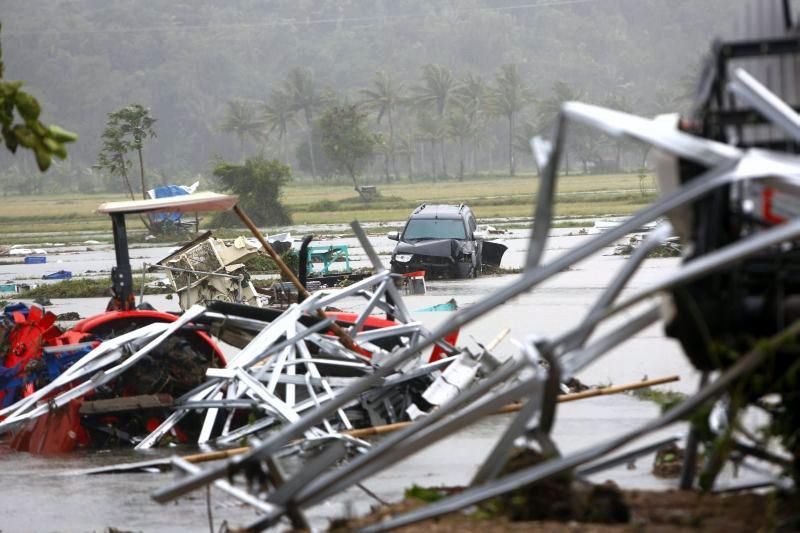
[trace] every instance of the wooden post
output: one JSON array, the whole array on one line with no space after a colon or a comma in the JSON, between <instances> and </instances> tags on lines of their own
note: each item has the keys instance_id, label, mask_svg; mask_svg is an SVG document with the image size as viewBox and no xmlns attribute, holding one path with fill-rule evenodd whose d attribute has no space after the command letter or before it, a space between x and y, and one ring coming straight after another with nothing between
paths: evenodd
<instances>
[{"instance_id":1,"label":"wooden post","mask_svg":"<svg viewBox=\"0 0 800 533\"><path fill-rule=\"evenodd\" d=\"M244 223L277 265L280 270L298 290L298 294L302 295L304 299L309 297L310 295L294 273L283 261L267 241L252 221L241 209L238 204L233 206L233 210ZM344 346L351 350L358 351L360 350L348 333L335 322L331 324L330 329L340 340ZM317 315L323 319L328 318L321 309L317 309Z\"/></svg>"}]
</instances>

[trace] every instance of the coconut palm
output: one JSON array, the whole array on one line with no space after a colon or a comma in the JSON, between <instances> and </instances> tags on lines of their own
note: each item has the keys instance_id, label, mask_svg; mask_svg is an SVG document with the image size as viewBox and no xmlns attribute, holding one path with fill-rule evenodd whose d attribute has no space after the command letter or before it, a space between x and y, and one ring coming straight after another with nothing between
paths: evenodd
<instances>
[{"instance_id":1,"label":"coconut palm","mask_svg":"<svg viewBox=\"0 0 800 533\"><path fill-rule=\"evenodd\" d=\"M631 106L624 94L618 93L610 93L603 102L603 106L608 108L627 113L631 113L633 111ZM615 148L616 152L615 159L615 170L619 173L621 170L622 149L624 140L618 137L615 141Z\"/></svg>"},{"instance_id":2,"label":"coconut palm","mask_svg":"<svg viewBox=\"0 0 800 533\"><path fill-rule=\"evenodd\" d=\"M469 72L460 82L453 91L453 102L463 113L468 119L470 123L470 127L474 130L472 137L471 159L473 171L476 170L477 153L480 142L478 133L485 126L487 98L489 93L487 84L481 76Z\"/></svg>"},{"instance_id":3,"label":"coconut palm","mask_svg":"<svg viewBox=\"0 0 800 533\"><path fill-rule=\"evenodd\" d=\"M394 174L398 175L395 157L394 128L392 113L403 100L404 85L393 80L391 76L384 71L376 72L375 77L372 82L372 87L359 90L362 97L360 104L364 109L376 113L376 120L380 124L384 115L387 119L389 129L388 152Z\"/></svg>"},{"instance_id":4,"label":"coconut palm","mask_svg":"<svg viewBox=\"0 0 800 533\"><path fill-rule=\"evenodd\" d=\"M539 130L538 126L533 122L526 120L514 135L514 150L523 154L531 154L531 148L530 141L538 134Z\"/></svg>"},{"instance_id":5,"label":"coconut palm","mask_svg":"<svg viewBox=\"0 0 800 533\"><path fill-rule=\"evenodd\" d=\"M314 154L313 129L313 116L329 99L320 91L315 82L313 73L309 68L296 67L289 72L283 86L284 91L292 101L291 109L297 112L302 111L306 124L308 139L309 154L311 163L312 176L316 178L317 172Z\"/></svg>"},{"instance_id":6,"label":"coconut palm","mask_svg":"<svg viewBox=\"0 0 800 533\"><path fill-rule=\"evenodd\" d=\"M496 85L491 88L487 104L491 113L507 118L509 126L508 131L508 150L510 175L514 177L516 167L513 148L515 121L517 114L533 101L533 94L521 78L515 64L507 64L502 66L500 71L496 77Z\"/></svg>"},{"instance_id":7,"label":"coconut palm","mask_svg":"<svg viewBox=\"0 0 800 533\"><path fill-rule=\"evenodd\" d=\"M239 140L242 158L242 162L246 161L245 142L248 136L258 141L263 138L264 132L264 121L257 115L255 104L241 100L232 100L227 103L225 115L220 126L220 130L227 133L234 133Z\"/></svg>"},{"instance_id":8,"label":"coconut palm","mask_svg":"<svg viewBox=\"0 0 800 533\"><path fill-rule=\"evenodd\" d=\"M420 111L417 115L417 138L422 142L430 142L431 150L432 177L435 183L437 175L436 157L435 148L437 142L442 140L444 136L444 132L443 121L425 111Z\"/></svg>"},{"instance_id":9,"label":"coconut palm","mask_svg":"<svg viewBox=\"0 0 800 533\"><path fill-rule=\"evenodd\" d=\"M538 107L538 122L543 128L552 129L555 125L556 120L564 102L584 100L584 94L582 91L575 89L568 84L562 81L556 81L553 85L552 91L550 96L542 101ZM569 173L570 152L574 143L568 139L568 143L563 153L565 168L565 173Z\"/></svg>"},{"instance_id":10,"label":"coconut palm","mask_svg":"<svg viewBox=\"0 0 800 533\"><path fill-rule=\"evenodd\" d=\"M413 182L414 172L413 158L415 153L414 146L414 139L410 136L405 136L400 138L396 148L396 153L406 156L408 171L408 178L410 182Z\"/></svg>"},{"instance_id":11,"label":"coconut palm","mask_svg":"<svg viewBox=\"0 0 800 533\"><path fill-rule=\"evenodd\" d=\"M455 88L455 82L451 73L447 68L433 64L428 64L423 67L422 84L412 88L413 95L412 100L419 109L431 109L440 123L440 129ZM447 175L445 146L443 136L440 136L440 146L443 174Z\"/></svg>"},{"instance_id":12,"label":"coconut palm","mask_svg":"<svg viewBox=\"0 0 800 533\"><path fill-rule=\"evenodd\" d=\"M290 126L296 124L296 111L293 107L293 101L290 95L282 89L275 89L270 92L267 102L262 106L262 115L265 127L268 133L276 132L278 136L280 155L281 159L285 159L285 140Z\"/></svg>"},{"instance_id":13,"label":"coconut palm","mask_svg":"<svg viewBox=\"0 0 800 533\"><path fill-rule=\"evenodd\" d=\"M488 87L485 81L481 76L471 73L467 73L453 91L453 102L474 122L477 118L479 114L485 110L487 97L489 92Z\"/></svg>"},{"instance_id":14,"label":"coconut palm","mask_svg":"<svg viewBox=\"0 0 800 533\"><path fill-rule=\"evenodd\" d=\"M464 177L465 142L474 136L476 131L474 123L467 114L459 109L448 114L446 122L447 132L451 137L458 140L459 146L459 181L463 181Z\"/></svg>"}]
</instances>

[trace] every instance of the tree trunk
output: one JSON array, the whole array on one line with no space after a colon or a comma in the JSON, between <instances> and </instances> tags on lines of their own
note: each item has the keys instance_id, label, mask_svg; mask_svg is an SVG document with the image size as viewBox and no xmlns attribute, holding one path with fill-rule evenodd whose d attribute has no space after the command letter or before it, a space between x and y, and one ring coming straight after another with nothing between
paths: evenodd
<instances>
[{"instance_id":1,"label":"tree trunk","mask_svg":"<svg viewBox=\"0 0 800 533\"><path fill-rule=\"evenodd\" d=\"M140 166L140 178L141 182L142 192L143 199L147 199L145 180L142 151L141 147L137 148L137 149Z\"/></svg>"},{"instance_id":2,"label":"tree trunk","mask_svg":"<svg viewBox=\"0 0 800 533\"><path fill-rule=\"evenodd\" d=\"M464 182L464 166L465 162L464 141L463 137L459 137L460 151L460 160L459 177L459 181Z\"/></svg>"},{"instance_id":3,"label":"tree trunk","mask_svg":"<svg viewBox=\"0 0 800 533\"><path fill-rule=\"evenodd\" d=\"M408 161L408 176L409 182L413 183L414 170L413 165L413 154L409 148L409 150L407 155Z\"/></svg>"},{"instance_id":4,"label":"tree trunk","mask_svg":"<svg viewBox=\"0 0 800 533\"><path fill-rule=\"evenodd\" d=\"M444 139L440 139L440 149L442 161L443 176L446 177L448 176L446 158L445 141Z\"/></svg>"},{"instance_id":5,"label":"tree trunk","mask_svg":"<svg viewBox=\"0 0 800 533\"><path fill-rule=\"evenodd\" d=\"M472 176L477 175L477 143L478 143L477 139L473 139L471 149L470 151L471 167Z\"/></svg>"},{"instance_id":6,"label":"tree trunk","mask_svg":"<svg viewBox=\"0 0 800 533\"><path fill-rule=\"evenodd\" d=\"M393 122L392 118L391 109L388 109L387 114L389 129L389 138L391 162L392 170L395 176L399 179L399 174L397 168L395 154L394 131L393 126Z\"/></svg>"},{"instance_id":7,"label":"tree trunk","mask_svg":"<svg viewBox=\"0 0 800 533\"><path fill-rule=\"evenodd\" d=\"M242 164L245 164L246 160L245 143L245 139L244 135L239 135L240 144L241 158Z\"/></svg>"},{"instance_id":8,"label":"tree trunk","mask_svg":"<svg viewBox=\"0 0 800 533\"><path fill-rule=\"evenodd\" d=\"M435 183L437 179L436 164L435 139L431 139L431 152L432 174L432 178Z\"/></svg>"},{"instance_id":9,"label":"tree trunk","mask_svg":"<svg viewBox=\"0 0 800 533\"><path fill-rule=\"evenodd\" d=\"M123 163L122 172L122 176L125 183L128 189L131 199L131 200L135 200L135 195L131 184L126 172Z\"/></svg>"},{"instance_id":10,"label":"tree trunk","mask_svg":"<svg viewBox=\"0 0 800 533\"><path fill-rule=\"evenodd\" d=\"M649 152L651 148L650 146L646 146L643 150L641 168L643 171L646 167L646 163Z\"/></svg>"},{"instance_id":11,"label":"tree trunk","mask_svg":"<svg viewBox=\"0 0 800 533\"><path fill-rule=\"evenodd\" d=\"M513 141L514 119L513 112L508 114L509 124L509 153L509 162L510 176L513 177L515 176L515 164L513 150Z\"/></svg>"},{"instance_id":12,"label":"tree trunk","mask_svg":"<svg viewBox=\"0 0 800 533\"><path fill-rule=\"evenodd\" d=\"M316 179L317 175L315 157L314 158L313 140L313 136L312 117L310 109L305 110L305 115L308 132L308 139L309 153L311 160L312 178Z\"/></svg>"}]
</instances>

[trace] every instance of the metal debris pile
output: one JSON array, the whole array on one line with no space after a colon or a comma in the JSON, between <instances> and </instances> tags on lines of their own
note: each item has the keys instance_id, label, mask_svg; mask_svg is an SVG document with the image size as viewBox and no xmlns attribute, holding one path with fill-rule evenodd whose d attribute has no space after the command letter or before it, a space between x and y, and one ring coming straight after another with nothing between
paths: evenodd
<instances>
[{"instance_id":1,"label":"metal debris pile","mask_svg":"<svg viewBox=\"0 0 800 533\"><path fill-rule=\"evenodd\" d=\"M680 437L647 439L654 432L688 417L710 402L731 397L733 384L740 383L793 340L800 327L785 320L782 300L776 301L781 314L759 332L765 344L746 347L725 363L708 369L698 391L653 421L573 453L563 454L550 436L561 384L633 335L662 320L672 324L675 316L664 313L666 300L673 310L686 289L694 282L734 271L744 276L751 261L769 264L782 256L797 258L800 221L797 211L782 212L780 221L758 220L752 209L755 186L768 187L786 205L800 205L800 157L724 143L684 132L662 119L652 120L580 103L567 103L560 113L553 143L537 138L532 144L542 175L525 273L484 300L457 312L430 333L417 333L382 357L370 371L338 388L328 401L310 408L262 438L251 441L250 451L211 468L185 467L189 474L152 494L156 501L166 503L213 482L231 488L240 473L258 471L271 480L247 496L258 499L259 518L246 528L259 531L285 518L300 528L306 523L302 510L325 502L328 498L515 401L523 402L520 410L480 468L468 489L369 527L365 531L384 531L461 509L568 470L584 477L675 443ZM406 427L352 456L344 438L335 439L293 476L284 475L275 456L299 439L316 438L320 427L346 426L344 412L366 392L384 386L446 334L478 318L660 217L672 220L659 225L636 249L579 325L551 339L532 335L521 343L520 355L501 362L487 350L476 355L462 350L457 362L442 373L442 380L424 394L435 407ZM592 126L610 135L652 144L673 170L671 189L662 184L663 196L656 203L616 226L546 264L541 262L553 216L553 202L560 156L564 149L568 124ZM654 285L619 296L650 251L677 232L688 249L681 267ZM729 86L795 141L800 143L800 117L791 109L775 104L773 94L739 70ZM679 215L710 199L723 198L729 220L744 221L713 247L702 240L707 236ZM713 431L733 439L740 465L757 469L756 461L786 466L787 455L766 450L730 426L712 420ZM513 448L522 441L551 459L508 473L503 470ZM698 434L689 433L681 486L693 487ZM779 281L783 299L800 297L795 278ZM286 357L276 358L266 368L276 369L291 358L309 357L300 351L282 346ZM793 481L774 469L762 482L767 485L791 486ZM248 390L246 379L239 369L220 375L219 379L244 378L234 391ZM707 449L708 464L723 463L728 457L719 449ZM620 449L640 440L645 442L623 453ZM722 329L710 330L719 340L726 338ZM676 175L679 164L694 170ZM763 307L777 304L773 299L759 302ZM601 336L593 334L599 325L606 325ZM687 338L679 331L674 334L684 342ZM613 320L625 311L625 321ZM369 335L354 340L372 342ZM788 392L767 387L764 392Z\"/></svg>"}]
</instances>

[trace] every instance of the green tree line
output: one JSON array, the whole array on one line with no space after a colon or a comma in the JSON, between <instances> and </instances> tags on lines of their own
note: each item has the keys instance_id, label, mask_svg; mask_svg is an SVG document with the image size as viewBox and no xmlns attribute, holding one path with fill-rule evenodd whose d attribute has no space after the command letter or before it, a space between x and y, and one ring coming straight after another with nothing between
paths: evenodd
<instances>
[{"instance_id":1,"label":"green tree line","mask_svg":"<svg viewBox=\"0 0 800 533\"><path fill-rule=\"evenodd\" d=\"M325 161L315 121L335 104L355 104L371 117L369 127L377 133L375 153L363 171L376 176L451 177L477 172L508 172L532 168L532 159L520 150L528 132L546 130L547 107L556 97L556 82L593 103L622 102L632 111L647 114L685 106L686 87L712 37L729 27L744 0L607 0L579 3L470 0L385 2L380 0L277 0L267 3L233 0L229 2L150 0L144 4L117 1L61 2L8 0L4 28L5 60L8 68L27 82L47 113L43 120L60 124L81 136L66 161L55 161L45 178L51 190L105 188L106 176L94 168L108 114L138 101L158 120L158 138L149 143L146 164L155 182L187 181L199 173L208 174L215 157L238 161L254 153L281 160L307 176L335 173ZM521 86L531 92L532 103L501 102L482 89L497 89L505 66L513 66ZM33 160L2 155L0 170L3 186L32 173ZM575 143L570 164L577 170L585 165L578 152L603 152L584 163L607 158L609 149L587 140ZM634 148L621 147L622 166L634 166ZM381 91L404 96L387 101ZM245 117L243 125L227 120ZM431 93L446 90L446 99ZM528 96L511 92L506 97Z\"/></svg>"}]
</instances>

